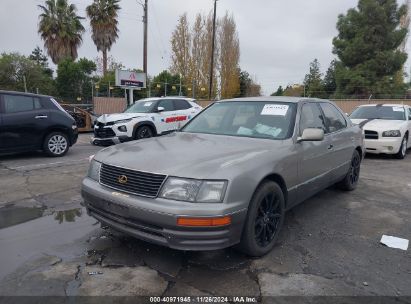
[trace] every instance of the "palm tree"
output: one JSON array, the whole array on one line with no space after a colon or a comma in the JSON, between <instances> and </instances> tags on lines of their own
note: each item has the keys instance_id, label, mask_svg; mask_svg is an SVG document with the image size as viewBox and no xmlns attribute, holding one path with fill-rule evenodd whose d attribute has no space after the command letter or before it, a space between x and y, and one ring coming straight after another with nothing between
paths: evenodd
<instances>
[{"instance_id":1,"label":"palm tree","mask_svg":"<svg viewBox=\"0 0 411 304\"><path fill-rule=\"evenodd\" d=\"M105 76L107 69L107 53L111 48L111 47L118 37L118 12L120 9L119 0L94 0L93 4L89 5L86 9L87 14L90 19L90 23L92 31L92 38L96 46L98 51L102 51L103 55L103 72Z\"/></svg>"},{"instance_id":2,"label":"palm tree","mask_svg":"<svg viewBox=\"0 0 411 304\"><path fill-rule=\"evenodd\" d=\"M44 45L47 50L48 55L51 57L52 61L56 64L67 58L76 59L78 55L77 51L82 42L82 35L85 30L81 23L81 19L85 19L75 14L77 10L74 4L68 4L67 0L46 0L44 5L39 5L42 11L39 24L38 31L44 41Z\"/></svg>"}]
</instances>

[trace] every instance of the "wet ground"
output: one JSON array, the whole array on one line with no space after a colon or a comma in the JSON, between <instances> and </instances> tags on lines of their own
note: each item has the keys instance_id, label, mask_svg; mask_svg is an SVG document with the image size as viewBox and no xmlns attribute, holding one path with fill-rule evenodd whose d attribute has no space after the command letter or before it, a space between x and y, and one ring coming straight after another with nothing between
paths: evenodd
<instances>
[{"instance_id":1,"label":"wet ground","mask_svg":"<svg viewBox=\"0 0 411 304\"><path fill-rule=\"evenodd\" d=\"M261 259L251 259L233 249L210 252L181 252L153 245L133 239L115 236L108 230L101 229L99 224L87 215L81 204L80 183L87 170L88 157L100 149L87 144L89 135L82 135L79 143L62 159L49 159L38 153L0 157L0 295L181 295L239 295L259 297L273 295L338 295L347 296L358 295L411 296L411 252L385 247L378 242L383 234L411 239L411 154L404 160L396 160L389 157L373 156L365 159L362 169L360 185L356 191L347 194L336 189L328 189L289 212L279 242L271 253Z\"/></svg>"}]
</instances>

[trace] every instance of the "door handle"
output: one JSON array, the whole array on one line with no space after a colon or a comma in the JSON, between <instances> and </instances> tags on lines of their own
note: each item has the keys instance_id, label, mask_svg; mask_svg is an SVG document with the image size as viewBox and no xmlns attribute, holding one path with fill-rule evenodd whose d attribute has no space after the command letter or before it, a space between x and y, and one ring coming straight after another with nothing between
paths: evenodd
<instances>
[{"instance_id":1,"label":"door handle","mask_svg":"<svg viewBox=\"0 0 411 304\"><path fill-rule=\"evenodd\" d=\"M334 146L331 144L330 144L328 148L328 150L332 150Z\"/></svg>"},{"instance_id":2,"label":"door handle","mask_svg":"<svg viewBox=\"0 0 411 304\"><path fill-rule=\"evenodd\" d=\"M49 117L46 115L39 115L35 116L35 119L46 119Z\"/></svg>"}]
</instances>

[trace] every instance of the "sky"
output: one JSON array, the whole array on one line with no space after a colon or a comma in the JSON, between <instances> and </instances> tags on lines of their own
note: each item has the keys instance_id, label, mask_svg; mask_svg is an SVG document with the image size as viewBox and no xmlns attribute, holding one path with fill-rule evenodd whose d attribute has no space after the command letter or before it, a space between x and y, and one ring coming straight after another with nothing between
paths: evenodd
<instances>
[{"instance_id":1,"label":"sky","mask_svg":"<svg viewBox=\"0 0 411 304\"><path fill-rule=\"evenodd\" d=\"M309 68L309 63L316 57L319 61L324 74L334 57L332 53L332 39L337 35L336 24L338 15L357 5L357 0L289 0L285 1L275 0L218 0L217 16L223 16L227 11L235 17L239 34L241 55L240 64L242 69L248 71L262 87L264 95L268 95L275 91L279 85L285 86L289 84L301 83ZM180 15L187 12L191 24L197 13L209 13L213 8L213 0L149 0L149 12L148 71L150 75L155 75L171 66L170 37ZM37 32L39 9L37 5L42 4L45 0L0 0L0 52L18 52L28 56L37 45L43 48L43 43ZM120 0L121 10L119 17L119 38L109 54L128 68L143 68L143 25L142 20L143 10L138 0ZM97 50L91 39L90 27L87 19L82 21L86 31L83 36L83 43L79 50L79 57L93 59L97 57ZM68 0L76 5L80 16L85 16L85 9L93 0ZM408 72L410 65L410 59L405 66ZM411 49L411 41L408 41L407 51Z\"/></svg>"}]
</instances>

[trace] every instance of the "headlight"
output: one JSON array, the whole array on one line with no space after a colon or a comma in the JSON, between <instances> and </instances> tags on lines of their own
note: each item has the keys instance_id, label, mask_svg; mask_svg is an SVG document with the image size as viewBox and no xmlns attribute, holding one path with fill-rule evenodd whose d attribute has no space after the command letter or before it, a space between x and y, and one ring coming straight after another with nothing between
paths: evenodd
<instances>
[{"instance_id":1,"label":"headlight","mask_svg":"<svg viewBox=\"0 0 411 304\"><path fill-rule=\"evenodd\" d=\"M382 136L385 137L401 137L401 132L398 130L388 130L390 131L386 131L382 133Z\"/></svg>"},{"instance_id":2,"label":"headlight","mask_svg":"<svg viewBox=\"0 0 411 304\"><path fill-rule=\"evenodd\" d=\"M116 124L127 123L131 121L133 119L125 119L123 120L115 121L114 124Z\"/></svg>"},{"instance_id":3,"label":"headlight","mask_svg":"<svg viewBox=\"0 0 411 304\"><path fill-rule=\"evenodd\" d=\"M167 179L166 183L163 186L160 195L160 197L168 199L184 201L190 202L207 203L219 203L223 201L225 191L227 183L226 181L207 181L191 179L176 178L172 177Z\"/></svg>"},{"instance_id":4,"label":"headlight","mask_svg":"<svg viewBox=\"0 0 411 304\"><path fill-rule=\"evenodd\" d=\"M90 164L87 176L92 179L96 181L99 181L100 171L101 167L101 163L96 161L93 158L90 163Z\"/></svg>"}]
</instances>

